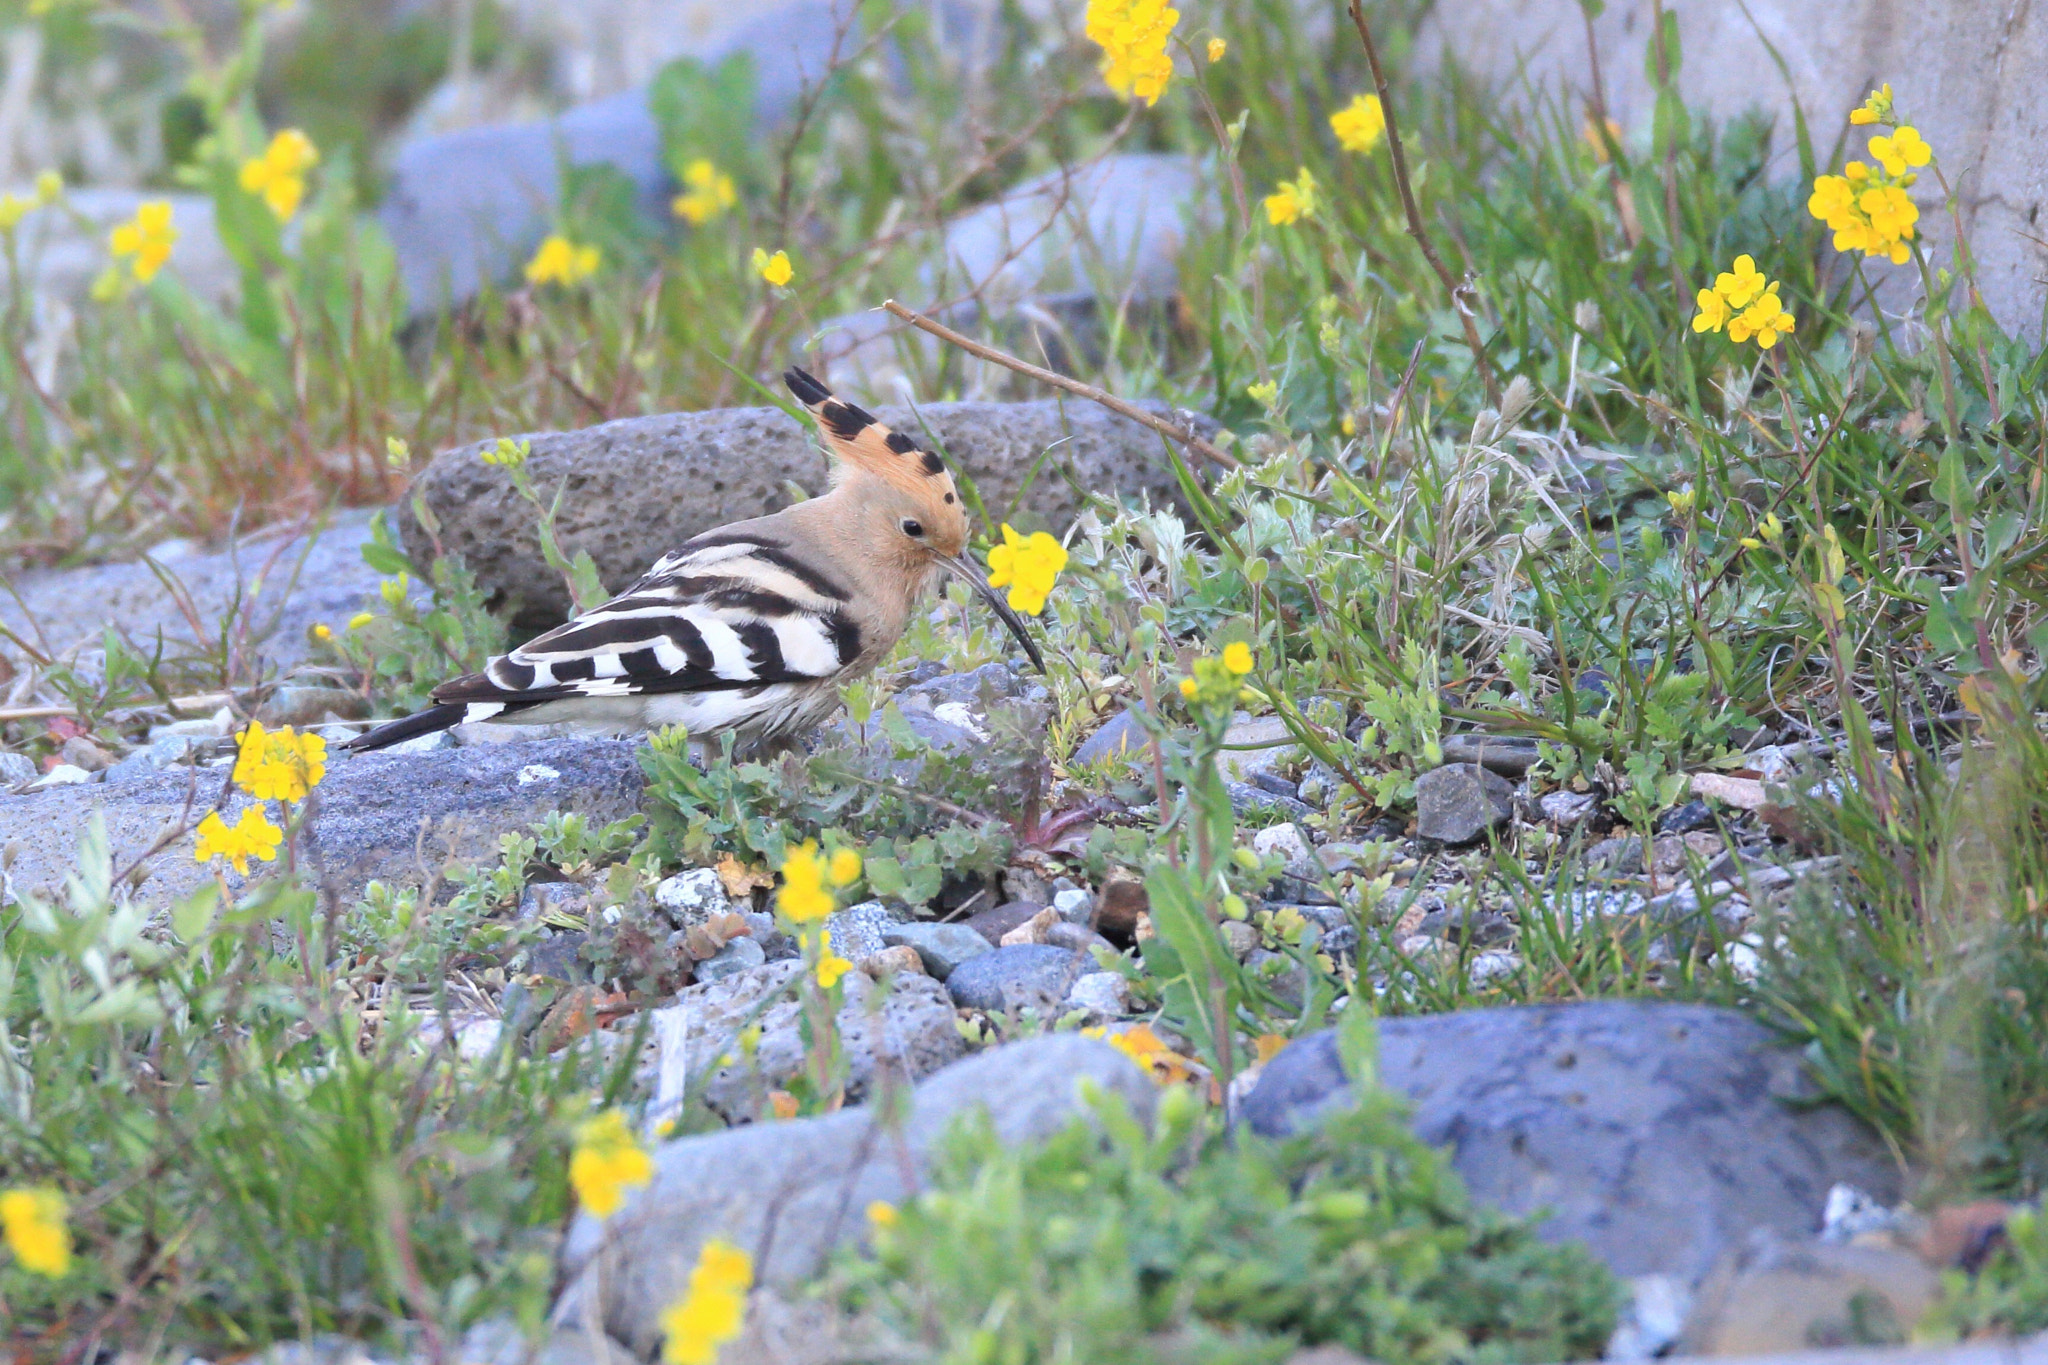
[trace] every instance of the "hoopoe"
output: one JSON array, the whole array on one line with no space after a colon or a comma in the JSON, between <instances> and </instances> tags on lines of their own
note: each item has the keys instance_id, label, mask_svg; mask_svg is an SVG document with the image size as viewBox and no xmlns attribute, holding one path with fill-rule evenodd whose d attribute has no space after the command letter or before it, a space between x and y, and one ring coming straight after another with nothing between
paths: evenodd
<instances>
[{"instance_id":1,"label":"hoopoe","mask_svg":"<svg viewBox=\"0 0 2048 1365\"><path fill-rule=\"evenodd\" d=\"M967 552L968 516L941 457L844 400L802 369L790 369L784 382L813 415L836 462L829 492L778 512L704 532L659 561L627 591L462 677L436 687L429 708L370 730L345 747L369 751L466 722L569 723L617 732L680 724L699 740L733 732L747 745L779 744L824 720L839 702L839 684L866 675L895 647L923 595L946 570L962 578L991 606L1042 673L1044 662L1021 617L999 595Z\"/></svg>"}]
</instances>

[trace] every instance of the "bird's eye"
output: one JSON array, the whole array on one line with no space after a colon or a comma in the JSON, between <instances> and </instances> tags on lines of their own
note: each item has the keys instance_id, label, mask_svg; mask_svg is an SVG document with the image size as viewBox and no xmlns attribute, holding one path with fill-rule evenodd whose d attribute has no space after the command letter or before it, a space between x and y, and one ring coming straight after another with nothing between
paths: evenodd
<instances>
[{"instance_id":1,"label":"bird's eye","mask_svg":"<svg viewBox=\"0 0 2048 1365\"><path fill-rule=\"evenodd\" d=\"M915 538L923 537L924 529L921 523L915 519L907 518L900 523L902 531L908 536Z\"/></svg>"}]
</instances>

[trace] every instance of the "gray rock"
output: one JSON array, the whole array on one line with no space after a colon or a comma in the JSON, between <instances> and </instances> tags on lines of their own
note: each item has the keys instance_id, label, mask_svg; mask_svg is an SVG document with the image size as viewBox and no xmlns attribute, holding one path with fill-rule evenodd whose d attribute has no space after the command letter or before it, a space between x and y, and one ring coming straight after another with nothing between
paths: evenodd
<instances>
[{"instance_id":1,"label":"gray rock","mask_svg":"<svg viewBox=\"0 0 2048 1365\"><path fill-rule=\"evenodd\" d=\"M1070 924L1092 927L1096 910L1093 894L1084 888L1068 888L1056 892L1053 898L1052 907L1062 920Z\"/></svg>"},{"instance_id":2,"label":"gray rock","mask_svg":"<svg viewBox=\"0 0 2048 1365\"><path fill-rule=\"evenodd\" d=\"M1218 754L1217 764L1229 781L1255 784L1258 775L1275 771L1298 757L1299 752L1284 721L1278 716L1251 717L1241 712L1227 729L1222 742L1227 746L1259 746L1242 749L1227 747ZM1286 789L1292 791L1294 784L1287 784Z\"/></svg>"},{"instance_id":3,"label":"gray rock","mask_svg":"<svg viewBox=\"0 0 2048 1365\"><path fill-rule=\"evenodd\" d=\"M1278 856L1290 863L1311 858L1312 845L1297 826L1289 823L1267 827L1254 834L1251 847L1261 857Z\"/></svg>"},{"instance_id":4,"label":"gray rock","mask_svg":"<svg viewBox=\"0 0 2048 1365\"><path fill-rule=\"evenodd\" d=\"M880 952L889 945L885 931L897 921L879 901L868 901L834 912L825 920L828 942L833 952L851 962L859 962Z\"/></svg>"},{"instance_id":5,"label":"gray rock","mask_svg":"<svg viewBox=\"0 0 2048 1365\"><path fill-rule=\"evenodd\" d=\"M1538 760L1536 740L1467 733L1447 736L1441 742L1442 757L1446 763L1473 763L1510 778L1521 778Z\"/></svg>"},{"instance_id":6,"label":"gray rock","mask_svg":"<svg viewBox=\"0 0 2048 1365\"><path fill-rule=\"evenodd\" d=\"M946 988L956 1006L996 1013L1032 1008L1042 1013L1055 1009L1064 1001L1076 978L1091 965L1084 954L1048 945L1024 944L997 948L959 963L946 980Z\"/></svg>"},{"instance_id":7,"label":"gray rock","mask_svg":"<svg viewBox=\"0 0 2048 1365\"><path fill-rule=\"evenodd\" d=\"M1838 1180L1853 1183L1888 1202L1897 1199L1901 1176L1881 1141L1842 1109L1806 1104L1816 1092L1798 1056L1745 1014L1705 1006L1615 1001L1470 1011L1379 1022L1380 1079L1414 1103L1414 1128L1427 1142L1452 1147L1454 1164L1478 1200L1519 1215L1549 1209L1545 1238L1583 1240L1620 1275L1668 1274L1691 1282L1755 1226L1808 1238L1818 1229L1826 1193ZM1270 1062L1242 1110L1254 1130L1271 1136L1297 1131L1350 1100L1331 1031L1296 1040Z\"/></svg>"},{"instance_id":8,"label":"gray rock","mask_svg":"<svg viewBox=\"0 0 2048 1365\"><path fill-rule=\"evenodd\" d=\"M644 781L629 742L581 738L393 757L383 753L330 757L327 776L317 791L301 855L310 876L348 901L371 879L402 885L421 884L452 864L495 861L500 833L523 829L554 811L580 811L598 825L637 812ZM51 892L61 887L77 858L80 833L95 814L106 822L114 866L123 868L168 830L196 821L212 804L230 775L224 768L167 771L123 783L0 796L0 826L20 851L10 870L17 890ZM208 868L193 861L191 838L178 838L137 869L134 894L147 905L166 905L212 877ZM562 774L558 781L521 785L516 777L523 764L544 761ZM228 798L224 816L232 823L249 801L237 792ZM231 888L245 880L228 871Z\"/></svg>"},{"instance_id":9,"label":"gray rock","mask_svg":"<svg viewBox=\"0 0 2048 1365\"><path fill-rule=\"evenodd\" d=\"M1093 765L1110 758L1121 757L1133 763L1139 762L1148 750L1149 740L1138 718L1140 708L1132 706L1119 711L1076 748L1069 762L1073 766Z\"/></svg>"},{"instance_id":10,"label":"gray rock","mask_svg":"<svg viewBox=\"0 0 2048 1365\"><path fill-rule=\"evenodd\" d=\"M444 730L419 735L388 745L379 752L396 756L412 756L459 748L455 736ZM529 781L534 780L528 773L529 765L522 765L522 774Z\"/></svg>"},{"instance_id":11,"label":"gray rock","mask_svg":"<svg viewBox=\"0 0 2048 1365\"><path fill-rule=\"evenodd\" d=\"M710 983L736 976L764 965L767 959L763 945L750 936L740 936L727 941L713 957L697 964L695 968L694 979L697 983Z\"/></svg>"},{"instance_id":12,"label":"gray rock","mask_svg":"<svg viewBox=\"0 0 2048 1365\"><path fill-rule=\"evenodd\" d=\"M1086 952L1098 946L1113 950L1107 940L1085 925L1057 921L1045 930L1045 944L1078 952Z\"/></svg>"},{"instance_id":13,"label":"gray rock","mask_svg":"<svg viewBox=\"0 0 2048 1365\"><path fill-rule=\"evenodd\" d=\"M1423 916L1415 929L1416 934L1455 941L1465 941L1483 947L1495 946L1511 942L1516 935L1515 925L1505 917L1492 911L1475 910L1467 904L1433 911Z\"/></svg>"},{"instance_id":14,"label":"gray rock","mask_svg":"<svg viewBox=\"0 0 2048 1365\"><path fill-rule=\"evenodd\" d=\"M1591 794L1558 791L1545 794L1538 802L1543 817L1560 829L1571 829L1582 823L1596 811L1599 800Z\"/></svg>"},{"instance_id":15,"label":"gray rock","mask_svg":"<svg viewBox=\"0 0 2048 1365\"><path fill-rule=\"evenodd\" d=\"M1084 973L1077 978L1070 989L1065 1003L1069 1009L1083 1009L1089 1013L1091 1024L1119 1018L1130 1012L1131 1002L1128 984L1121 974L1113 972L1097 971Z\"/></svg>"},{"instance_id":16,"label":"gray rock","mask_svg":"<svg viewBox=\"0 0 2048 1365\"><path fill-rule=\"evenodd\" d=\"M1348 912L1342 906L1310 903L1272 903L1267 907L1276 912L1293 908L1320 930L1319 946L1324 952L1343 953L1354 951L1358 942L1358 932Z\"/></svg>"},{"instance_id":17,"label":"gray rock","mask_svg":"<svg viewBox=\"0 0 2048 1365\"><path fill-rule=\"evenodd\" d=\"M228 551L184 555L162 562L161 569L188 594L198 613L201 637L197 639L176 599L144 562L25 572L14 580L21 599L0 594L0 623L48 653L61 656L99 649L104 630L111 629L135 642L147 657L160 634L167 656L217 650L224 625L233 644L233 674L255 677L258 658L287 669L308 657L310 627L325 622L339 627L376 593L382 578L363 561L360 548L369 538L370 512L343 512L331 517L324 532L295 539L276 530L255 534Z\"/></svg>"},{"instance_id":18,"label":"gray rock","mask_svg":"<svg viewBox=\"0 0 2048 1365\"><path fill-rule=\"evenodd\" d=\"M17 787L34 781L38 775L34 762L25 755L11 752L0 752L0 789Z\"/></svg>"},{"instance_id":19,"label":"gray rock","mask_svg":"<svg viewBox=\"0 0 2048 1365\"><path fill-rule=\"evenodd\" d=\"M104 780L111 784L117 784L137 778L153 775L158 769L158 765L153 762L148 751L144 750L133 754L107 767L104 772Z\"/></svg>"},{"instance_id":20,"label":"gray rock","mask_svg":"<svg viewBox=\"0 0 2048 1365\"><path fill-rule=\"evenodd\" d=\"M57 763L29 786L29 792L37 792L59 787L82 785L91 781L93 774L78 766L66 763Z\"/></svg>"},{"instance_id":21,"label":"gray rock","mask_svg":"<svg viewBox=\"0 0 2048 1365\"><path fill-rule=\"evenodd\" d=\"M980 934L990 946L999 946L1003 936L1032 919L1047 907L1035 899L1019 898L975 913L965 921L965 926Z\"/></svg>"},{"instance_id":22,"label":"gray rock","mask_svg":"<svg viewBox=\"0 0 2048 1365\"><path fill-rule=\"evenodd\" d=\"M884 1132L866 1109L679 1139L656 1150L656 1177L607 1222L580 1216L564 1242L561 1265L569 1284L552 1315L557 1325L581 1324L586 1314L642 1359L651 1359L660 1346L659 1314L683 1292L703 1241L718 1236L755 1252L757 1282L773 1290L791 1290L815 1278L833 1248L862 1236L870 1202L900 1203L921 1188L932 1150L961 1113L983 1109L1001 1140L1012 1146L1047 1138L1086 1112L1077 1098L1083 1080L1121 1098L1146 1123L1157 1100L1155 1083L1123 1054L1103 1043L1065 1033L1029 1040L971 1057L928 1078L911 1092L900 1125Z\"/></svg>"},{"instance_id":23,"label":"gray rock","mask_svg":"<svg viewBox=\"0 0 2048 1365\"><path fill-rule=\"evenodd\" d=\"M537 920L549 914L585 916L591 900L591 890L580 883L564 881L529 882L522 892L516 913L519 920Z\"/></svg>"},{"instance_id":24,"label":"gray rock","mask_svg":"<svg viewBox=\"0 0 2048 1365\"><path fill-rule=\"evenodd\" d=\"M993 951L993 945L976 930L964 924L946 924L927 922L890 923L882 930L883 943L888 946L909 946L917 952L926 972L935 979L943 982L967 959Z\"/></svg>"},{"instance_id":25,"label":"gray rock","mask_svg":"<svg viewBox=\"0 0 2048 1365\"><path fill-rule=\"evenodd\" d=\"M1225 787L1234 811L1241 815L1261 811L1278 811L1291 820L1301 820L1317 814L1314 810L1297 799L1272 792L1248 782L1226 781Z\"/></svg>"},{"instance_id":26,"label":"gray rock","mask_svg":"<svg viewBox=\"0 0 2048 1365\"><path fill-rule=\"evenodd\" d=\"M1471 763L1451 763L1420 775L1416 781L1417 836L1450 845L1470 844L1511 819L1513 811L1513 789L1501 776Z\"/></svg>"},{"instance_id":27,"label":"gray rock","mask_svg":"<svg viewBox=\"0 0 2048 1365\"><path fill-rule=\"evenodd\" d=\"M654 889L655 902L677 927L686 929L706 922L715 917L731 912L732 902L716 869L696 867L662 880Z\"/></svg>"},{"instance_id":28,"label":"gray rock","mask_svg":"<svg viewBox=\"0 0 2048 1365\"><path fill-rule=\"evenodd\" d=\"M528 955L526 967L528 972L562 982L580 983L589 980L591 966L581 958L581 950L589 942L589 933L582 931L559 931L533 945Z\"/></svg>"},{"instance_id":29,"label":"gray rock","mask_svg":"<svg viewBox=\"0 0 2048 1365\"><path fill-rule=\"evenodd\" d=\"M767 1111L767 1094L803 1071L807 1057L795 988L804 966L792 959L758 966L686 988L676 999L687 1020L686 1075L704 1078L704 1095L712 1108L731 1122L752 1121ZM870 1001L878 986L857 970L843 976L844 1002L837 1021L849 1068L848 1097L858 1100L885 1074L915 1079L945 1065L966 1050L944 987L926 975L898 975L877 1012ZM751 1061L740 1054L739 1034L752 1023L762 1031Z\"/></svg>"},{"instance_id":30,"label":"gray rock","mask_svg":"<svg viewBox=\"0 0 2048 1365\"><path fill-rule=\"evenodd\" d=\"M1260 935L1258 930L1248 923L1241 921L1225 920L1220 927L1221 936L1230 953L1240 961L1245 960L1260 944Z\"/></svg>"},{"instance_id":31,"label":"gray rock","mask_svg":"<svg viewBox=\"0 0 2048 1365\"><path fill-rule=\"evenodd\" d=\"M607 585L621 588L691 536L717 526L774 512L787 504L786 481L822 492L828 468L811 432L774 408L739 408L624 419L573 432L532 435L531 475L545 495L567 488L556 530L566 552L589 551ZM1091 405L1043 401L1020 403L932 403L918 411L883 406L881 420L933 439L954 466L973 476L993 518L1004 521L1027 509L1062 528L1082 509L1079 489L1115 489L1119 496L1176 506L1180 494L1152 431ZM443 549L464 559L487 594L518 606L522 624L556 625L569 604L563 581L541 557L532 509L514 490L507 474L479 459L494 441L440 453L414 483L440 522ZM418 559L429 557L430 540L417 524L408 501L400 512L403 541ZM1024 477L1050 447L1026 498L1019 498Z\"/></svg>"}]
</instances>

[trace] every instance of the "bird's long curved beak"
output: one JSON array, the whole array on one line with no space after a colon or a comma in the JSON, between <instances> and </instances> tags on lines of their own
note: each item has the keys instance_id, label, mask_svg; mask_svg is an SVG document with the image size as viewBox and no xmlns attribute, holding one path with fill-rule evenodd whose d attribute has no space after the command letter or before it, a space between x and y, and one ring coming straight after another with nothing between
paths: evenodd
<instances>
[{"instance_id":1,"label":"bird's long curved beak","mask_svg":"<svg viewBox=\"0 0 2048 1365\"><path fill-rule=\"evenodd\" d=\"M1046 671L1042 654L1029 632L1023 617L1010 606L998 590L991 585L980 567L965 553L959 556L939 560L945 567L964 581L987 603L1022 646L1037 670L1043 675Z\"/></svg>"}]
</instances>

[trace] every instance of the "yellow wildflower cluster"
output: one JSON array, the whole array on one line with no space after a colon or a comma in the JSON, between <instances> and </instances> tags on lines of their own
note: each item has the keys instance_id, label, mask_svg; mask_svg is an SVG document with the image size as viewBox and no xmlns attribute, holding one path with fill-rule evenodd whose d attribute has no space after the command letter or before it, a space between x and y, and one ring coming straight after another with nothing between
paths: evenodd
<instances>
[{"instance_id":1,"label":"yellow wildflower cluster","mask_svg":"<svg viewBox=\"0 0 2048 1365\"><path fill-rule=\"evenodd\" d=\"M719 170L711 160L700 158L691 162L685 167L682 178L685 190L672 201L672 212L694 226L700 226L730 209L737 203L737 191L732 177Z\"/></svg>"},{"instance_id":2,"label":"yellow wildflower cluster","mask_svg":"<svg viewBox=\"0 0 2048 1365\"><path fill-rule=\"evenodd\" d=\"M110 250L117 259L128 261L135 280L147 284L168 260L179 233L172 223L172 204L166 200L152 200L140 204L133 219L114 228L109 237Z\"/></svg>"},{"instance_id":3,"label":"yellow wildflower cluster","mask_svg":"<svg viewBox=\"0 0 2048 1365\"><path fill-rule=\"evenodd\" d=\"M1028 537L1020 537L1008 523L1001 526L1003 543L991 548L988 556L989 584L996 588L1008 588L1007 601L1012 609L1034 616L1042 614L1048 596L1069 561L1069 553L1056 538L1045 532L1034 532Z\"/></svg>"},{"instance_id":4,"label":"yellow wildflower cluster","mask_svg":"<svg viewBox=\"0 0 2048 1365\"><path fill-rule=\"evenodd\" d=\"M1370 153L1385 138L1386 120L1382 100L1375 94L1359 94L1347 107L1330 116L1330 125L1341 147L1348 151L1363 154Z\"/></svg>"},{"instance_id":5,"label":"yellow wildflower cluster","mask_svg":"<svg viewBox=\"0 0 2048 1365\"><path fill-rule=\"evenodd\" d=\"M274 861L284 832L271 822L262 806L252 804L244 810L235 825L229 826L219 812L210 812L196 828L195 861L203 863L223 857L239 875L247 876L251 858L264 862Z\"/></svg>"},{"instance_id":6,"label":"yellow wildflower cluster","mask_svg":"<svg viewBox=\"0 0 2048 1365\"><path fill-rule=\"evenodd\" d=\"M530 457L531 445L529 441L517 441L507 437L500 437L493 448L479 453L479 460L489 466L511 470L522 468Z\"/></svg>"},{"instance_id":7,"label":"yellow wildflower cluster","mask_svg":"<svg viewBox=\"0 0 2048 1365\"><path fill-rule=\"evenodd\" d=\"M259 195L281 223L289 222L296 214L304 196L306 174L318 160L318 152L311 140L299 129L284 129L275 134L265 151L245 162L240 169L240 185L245 191Z\"/></svg>"},{"instance_id":8,"label":"yellow wildflower cluster","mask_svg":"<svg viewBox=\"0 0 2048 1365\"><path fill-rule=\"evenodd\" d=\"M766 283L775 288L787 287L795 274L786 250L779 249L771 255L764 248L756 247L752 254L752 267Z\"/></svg>"},{"instance_id":9,"label":"yellow wildflower cluster","mask_svg":"<svg viewBox=\"0 0 2048 1365\"><path fill-rule=\"evenodd\" d=\"M525 277L530 285L538 286L554 283L569 288L594 275L602 264L601 250L593 245L578 245L562 234L553 234L544 240L525 268Z\"/></svg>"},{"instance_id":10,"label":"yellow wildflower cluster","mask_svg":"<svg viewBox=\"0 0 2048 1365\"><path fill-rule=\"evenodd\" d=\"M828 917L836 907L836 898L830 888L846 887L858 879L861 871L861 857L851 849L838 849L828 856L821 853L815 840L808 840L788 851L780 868L783 885L777 897L777 908L792 922L800 925L814 923Z\"/></svg>"},{"instance_id":11,"label":"yellow wildflower cluster","mask_svg":"<svg viewBox=\"0 0 2048 1365\"><path fill-rule=\"evenodd\" d=\"M1171 1049L1147 1024L1139 1024L1112 1034L1103 1028L1084 1029L1083 1034L1106 1042L1128 1056L1163 1086L1186 1082L1194 1077L1189 1058Z\"/></svg>"},{"instance_id":12,"label":"yellow wildflower cluster","mask_svg":"<svg viewBox=\"0 0 2048 1365\"><path fill-rule=\"evenodd\" d=\"M69 1272L72 1251L66 1223L67 1203L61 1192L48 1186L0 1191L0 1226L10 1251L25 1271L52 1278L60 1278Z\"/></svg>"},{"instance_id":13,"label":"yellow wildflower cluster","mask_svg":"<svg viewBox=\"0 0 2048 1365\"><path fill-rule=\"evenodd\" d=\"M62 176L54 170L45 170L36 177L34 197L23 198L10 193L0 194L0 232L12 232L31 209L48 206L61 196L63 188Z\"/></svg>"},{"instance_id":14,"label":"yellow wildflower cluster","mask_svg":"<svg viewBox=\"0 0 2048 1365\"><path fill-rule=\"evenodd\" d=\"M1253 671L1255 662L1250 646L1241 640L1227 644L1219 657L1198 659L1193 663L1191 675L1180 680L1179 690L1185 699L1193 703L1233 702L1237 699L1243 678Z\"/></svg>"},{"instance_id":15,"label":"yellow wildflower cluster","mask_svg":"<svg viewBox=\"0 0 2048 1365\"><path fill-rule=\"evenodd\" d=\"M1276 192L1265 197L1264 206L1271 224L1275 226L1286 226L1314 215L1318 206L1318 187L1312 174L1305 166L1300 168L1296 181L1281 181Z\"/></svg>"},{"instance_id":16,"label":"yellow wildflower cluster","mask_svg":"<svg viewBox=\"0 0 2048 1365\"><path fill-rule=\"evenodd\" d=\"M1780 336L1793 332L1795 319L1784 307L1779 294L1780 286L1759 272L1752 256L1745 254L1737 257L1732 270L1718 275L1713 288L1700 290L1696 296L1697 311L1692 323L1694 332L1722 331L1724 326L1730 338L1739 344L1754 339L1761 349L1773 348Z\"/></svg>"},{"instance_id":17,"label":"yellow wildflower cluster","mask_svg":"<svg viewBox=\"0 0 2048 1365\"><path fill-rule=\"evenodd\" d=\"M714 1365L722 1347L738 1336L744 1323L747 1296L754 1279L750 1254L729 1242L715 1238L706 1242L690 1275L686 1295L661 1313L659 1321L664 1335L663 1358L667 1365Z\"/></svg>"},{"instance_id":18,"label":"yellow wildflower cluster","mask_svg":"<svg viewBox=\"0 0 2048 1365\"><path fill-rule=\"evenodd\" d=\"M290 725L270 732L258 722L252 722L241 738L233 776L234 783L250 795L262 800L300 801L321 782L325 775L326 741L316 734L296 734Z\"/></svg>"},{"instance_id":19,"label":"yellow wildflower cluster","mask_svg":"<svg viewBox=\"0 0 2048 1365\"><path fill-rule=\"evenodd\" d=\"M1206 44L1206 61L1212 65L1222 60L1227 52L1228 45L1226 40L1220 37L1211 37Z\"/></svg>"},{"instance_id":20,"label":"yellow wildflower cluster","mask_svg":"<svg viewBox=\"0 0 2048 1365\"><path fill-rule=\"evenodd\" d=\"M1168 47L1179 13L1161 0L1089 0L1085 17L1085 36L1105 49L1100 68L1107 85L1120 97L1143 99L1148 106L1154 105L1169 85L1174 69Z\"/></svg>"},{"instance_id":21,"label":"yellow wildflower cluster","mask_svg":"<svg viewBox=\"0 0 2048 1365\"><path fill-rule=\"evenodd\" d=\"M1933 163L1933 149L1913 126L1898 123L1890 133L1872 136L1866 144L1874 166L1861 161L1848 161L1841 175L1817 176L1808 204L1809 213L1829 226L1837 251L1862 251L1866 257L1882 256L1897 265L1908 261L1920 211L1906 192L1917 180L1914 170ZM1888 84L1870 95L1863 106L1851 114L1851 123L1894 125L1891 90Z\"/></svg>"},{"instance_id":22,"label":"yellow wildflower cluster","mask_svg":"<svg viewBox=\"0 0 2048 1365\"><path fill-rule=\"evenodd\" d=\"M652 1159L634 1134L621 1111L615 1109L603 1111L579 1125L568 1175L582 1207L600 1219L609 1218L620 1206L627 1191L648 1184L653 1175Z\"/></svg>"}]
</instances>

